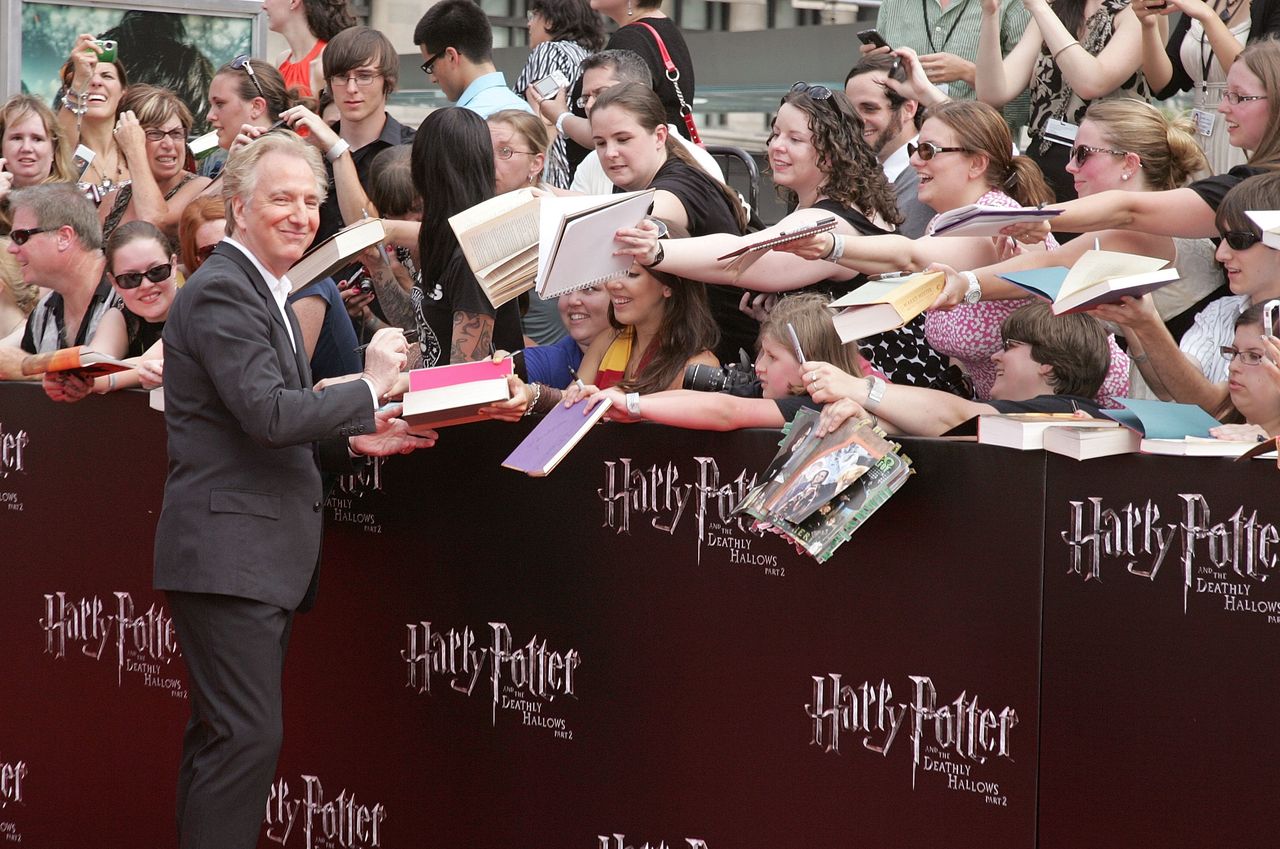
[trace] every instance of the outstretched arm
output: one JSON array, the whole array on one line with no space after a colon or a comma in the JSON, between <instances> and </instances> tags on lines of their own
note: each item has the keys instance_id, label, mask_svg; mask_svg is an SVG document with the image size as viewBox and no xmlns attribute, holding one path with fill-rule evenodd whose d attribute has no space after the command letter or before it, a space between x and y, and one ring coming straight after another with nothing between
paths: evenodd
<instances>
[{"instance_id":1,"label":"outstretched arm","mask_svg":"<svg viewBox=\"0 0 1280 849\"><path fill-rule=\"evenodd\" d=\"M671 426L701 430L726 431L751 427L780 428L785 422L777 403L771 399L738 397L724 393L683 390L671 390L640 396L638 417L627 412L624 394L616 389L604 389L588 397L588 407L593 407L599 398L609 398L612 405L607 415L610 420L625 422L650 421Z\"/></svg>"},{"instance_id":2,"label":"outstretched arm","mask_svg":"<svg viewBox=\"0 0 1280 849\"><path fill-rule=\"evenodd\" d=\"M788 291L830 279L851 279L855 272L827 263L811 263L800 257L768 250L740 274L732 264L715 259L744 246L812 224L831 215L820 209L797 210L774 226L747 236L720 234L662 241L663 259L653 266L658 251L657 228L649 222L643 222L637 227L618 230L617 238L622 247L616 253L635 256L641 264L684 277L714 284L731 285L762 292ZM853 238L855 232L844 220L838 220L837 230Z\"/></svg>"},{"instance_id":3,"label":"outstretched arm","mask_svg":"<svg viewBox=\"0 0 1280 849\"><path fill-rule=\"evenodd\" d=\"M871 410L875 415L892 423L904 433L925 436L938 436L974 416L996 412L994 407L965 399L947 392L920 387L886 384L883 398ZM847 398L863 408L867 407L872 379L852 376L832 364L820 362L806 362L802 366L806 389L816 402L831 403Z\"/></svg>"}]
</instances>

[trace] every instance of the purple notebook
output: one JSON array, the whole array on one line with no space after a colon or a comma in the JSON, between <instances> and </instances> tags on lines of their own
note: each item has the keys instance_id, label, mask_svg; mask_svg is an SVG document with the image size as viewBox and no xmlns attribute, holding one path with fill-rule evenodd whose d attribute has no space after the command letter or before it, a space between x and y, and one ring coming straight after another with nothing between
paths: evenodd
<instances>
[{"instance_id":1,"label":"purple notebook","mask_svg":"<svg viewBox=\"0 0 1280 849\"><path fill-rule=\"evenodd\" d=\"M503 467L523 472L531 476L544 476L550 473L563 458L604 414L610 406L610 402L606 397L584 415L586 401L585 397L570 407L558 403L511 453L502 463Z\"/></svg>"}]
</instances>

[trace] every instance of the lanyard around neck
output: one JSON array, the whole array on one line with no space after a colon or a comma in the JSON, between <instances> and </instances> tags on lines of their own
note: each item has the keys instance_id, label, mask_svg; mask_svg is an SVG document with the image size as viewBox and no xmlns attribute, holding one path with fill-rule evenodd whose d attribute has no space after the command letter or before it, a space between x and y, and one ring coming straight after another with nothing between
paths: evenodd
<instances>
[{"instance_id":1,"label":"lanyard around neck","mask_svg":"<svg viewBox=\"0 0 1280 849\"><path fill-rule=\"evenodd\" d=\"M963 0L957 15L943 41L941 47L936 46L932 38L932 28L929 23L927 0L921 0L922 18L925 24L926 35L932 54L944 51L962 18L969 0ZM947 10L943 10L939 18L945 14Z\"/></svg>"}]
</instances>

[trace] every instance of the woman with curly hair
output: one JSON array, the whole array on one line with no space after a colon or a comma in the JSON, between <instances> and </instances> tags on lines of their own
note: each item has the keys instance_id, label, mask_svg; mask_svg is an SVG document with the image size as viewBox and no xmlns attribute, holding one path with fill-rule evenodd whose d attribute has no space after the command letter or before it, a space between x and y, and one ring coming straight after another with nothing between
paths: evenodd
<instances>
[{"instance_id":1,"label":"woman with curly hair","mask_svg":"<svg viewBox=\"0 0 1280 849\"><path fill-rule=\"evenodd\" d=\"M672 229L697 237L715 234L742 235L746 230L746 214L736 194L707 173L680 144L670 137L662 102L650 88L639 83L627 83L606 88L597 98L591 112L592 135L600 163L618 191L656 190L652 215L662 220ZM751 350L758 333L758 323L738 309L738 294L716 287L710 296L712 313L721 331L721 342L715 351L722 360L738 360L740 349Z\"/></svg>"},{"instance_id":2,"label":"woman with curly hair","mask_svg":"<svg viewBox=\"0 0 1280 849\"><path fill-rule=\"evenodd\" d=\"M720 262L715 258L753 242L835 217L836 231L848 246L865 240L853 236L884 236L901 222L893 191L872 151L863 138L864 125L843 92L798 82L782 100L768 144L769 167L782 199L797 209L776 225L747 238L720 235L658 242L651 226L620 231L619 238L641 264L715 284L711 292L730 285L761 292L814 291L838 298L865 282L865 277L852 269L826 263L813 263L788 253L769 251L744 270ZM946 364L925 345L922 328L910 324L905 329L862 340L862 355L897 382L927 385L943 373Z\"/></svg>"},{"instance_id":3,"label":"woman with curly hair","mask_svg":"<svg viewBox=\"0 0 1280 849\"><path fill-rule=\"evenodd\" d=\"M347 0L264 0L263 9L267 17L268 28L284 37L290 48L277 57L276 65L284 80L286 88L297 88L297 97L318 97L324 86L322 57L325 46L335 35L357 23L350 10Z\"/></svg>"}]
</instances>

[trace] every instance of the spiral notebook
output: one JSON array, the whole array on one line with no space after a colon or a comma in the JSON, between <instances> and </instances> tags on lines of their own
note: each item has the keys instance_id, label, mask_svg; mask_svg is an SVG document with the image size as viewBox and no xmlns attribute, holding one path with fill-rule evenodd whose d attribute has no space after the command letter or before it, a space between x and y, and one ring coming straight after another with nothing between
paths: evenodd
<instances>
[{"instance_id":1,"label":"spiral notebook","mask_svg":"<svg viewBox=\"0 0 1280 849\"><path fill-rule=\"evenodd\" d=\"M618 246L614 238L617 230L636 226L652 208L654 189L606 196L543 197L540 213L540 244L536 290L541 299L549 299L573 291L601 284L624 275L633 263L634 257L613 255Z\"/></svg>"}]
</instances>

